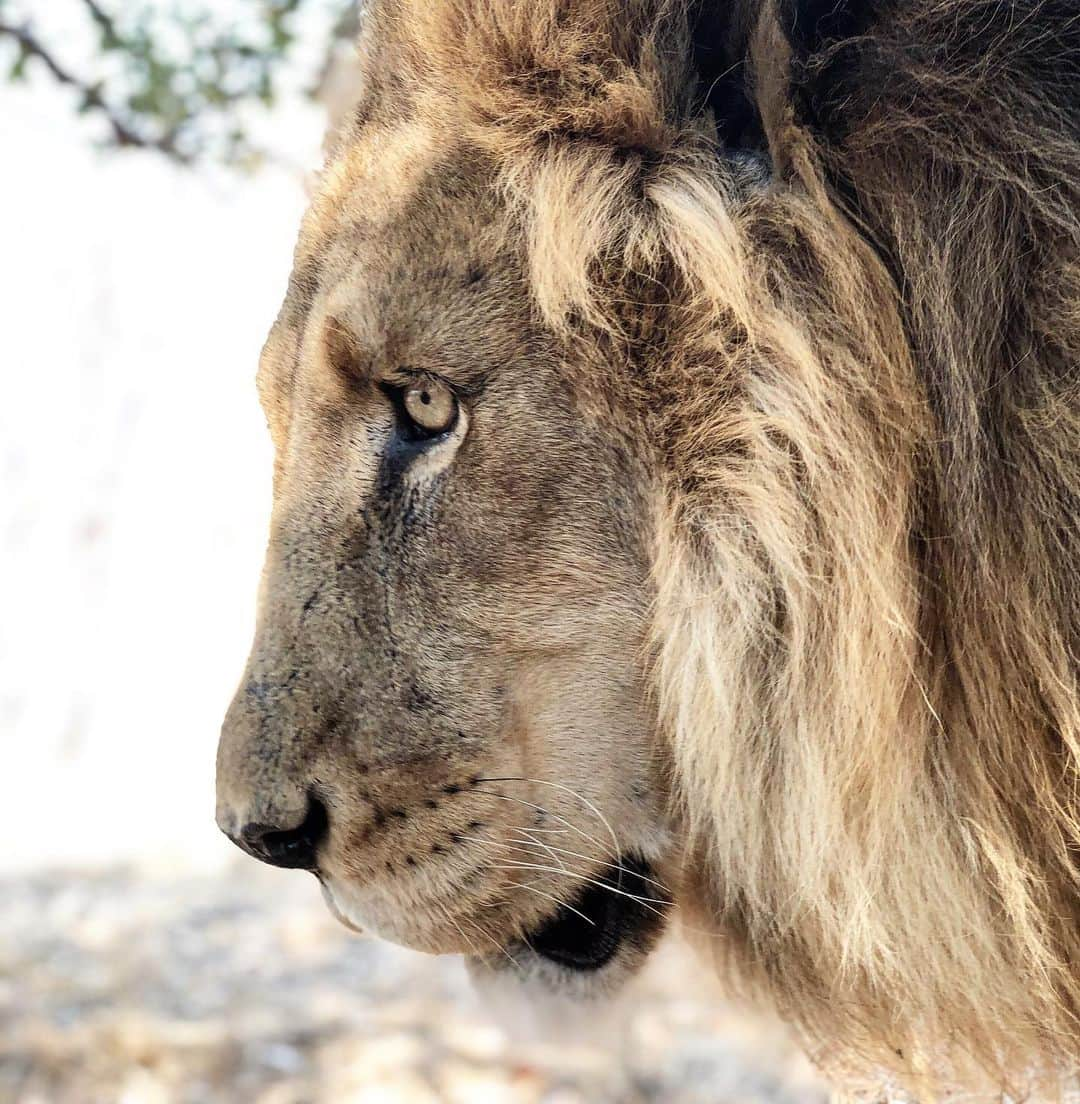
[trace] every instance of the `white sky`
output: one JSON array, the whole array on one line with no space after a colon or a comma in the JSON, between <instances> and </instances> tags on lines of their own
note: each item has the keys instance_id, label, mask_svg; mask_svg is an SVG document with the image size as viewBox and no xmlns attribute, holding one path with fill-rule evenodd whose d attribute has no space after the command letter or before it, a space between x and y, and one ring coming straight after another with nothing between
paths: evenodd
<instances>
[{"instance_id":1,"label":"white sky","mask_svg":"<svg viewBox=\"0 0 1080 1104\"><path fill-rule=\"evenodd\" d=\"M176 169L149 154L97 154L89 139L94 123L75 119L67 98L41 78L15 90L0 83L0 118L5 156L0 188L0 374L0 763L0 871L44 862L107 865L129 858L208 865L231 857L213 825L213 765L218 726L246 655L269 502L270 451L253 384L259 348L283 294L304 197L302 172L270 167L254 179ZM316 167L322 124L320 112L294 104L271 119L275 147L290 164Z\"/></svg>"}]
</instances>

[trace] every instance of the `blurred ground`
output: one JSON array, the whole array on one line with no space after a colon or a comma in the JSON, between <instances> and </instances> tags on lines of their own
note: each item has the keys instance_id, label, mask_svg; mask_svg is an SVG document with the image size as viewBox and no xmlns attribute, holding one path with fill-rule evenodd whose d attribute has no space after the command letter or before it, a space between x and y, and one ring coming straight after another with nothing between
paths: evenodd
<instances>
[{"instance_id":1,"label":"blurred ground","mask_svg":"<svg viewBox=\"0 0 1080 1104\"><path fill-rule=\"evenodd\" d=\"M328 916L311 879L262 869L243 861L224 876L144 877L129 871L28 876L0 881L0 1100L7 1104L309 1104L594 1104L652 1102L667 1104L816 1104L824 1094L781 1030L710 999L683 952L669 947L650 972L630 1009L592 1012L592 1029L574 1028L557 1041L487 1015L457 959L434 959L350 935Z\"/></svg>"}]
</instances>

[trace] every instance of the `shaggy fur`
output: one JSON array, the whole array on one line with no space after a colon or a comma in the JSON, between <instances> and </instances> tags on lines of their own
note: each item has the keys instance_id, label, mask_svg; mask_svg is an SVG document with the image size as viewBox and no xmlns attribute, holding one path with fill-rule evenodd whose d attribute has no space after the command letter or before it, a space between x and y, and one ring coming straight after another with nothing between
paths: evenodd
<instances>
[{"instance_id":1,"label":"shaggy fur","mask_svg":"<svg viewBox=\"0 0 1080 1104\"><path fill-rule=\"evenodd\" d=\"M530 294L543 326L585 365L604 364L603 394L630 424L652 474L649 688L674 792L686 906L705 944L741 984L775 1003L833 1067L892 1070L915 1092L962 1084L1025 1090L1031 1077L1071 1076L1080 1057L1080 709L1077 696L1080 592L1080 11L1073 0L864 0L718 6L650 0L382 0L371 14L369 86L406 97L412 116L486 160L524 253ZM730 148L756 131L767 136L767 155Z\"/></svg>"}]
</instances>

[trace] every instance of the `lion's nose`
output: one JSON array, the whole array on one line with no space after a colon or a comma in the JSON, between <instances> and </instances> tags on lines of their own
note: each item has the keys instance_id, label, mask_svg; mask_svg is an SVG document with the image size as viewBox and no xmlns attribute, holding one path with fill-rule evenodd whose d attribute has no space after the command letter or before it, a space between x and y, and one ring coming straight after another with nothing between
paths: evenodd
<instances>
[{"instance_id":1,"label":"lion's nose","mask_svg":"<svg viewBox=\"0 0 1080 1104\"><path fill-rule=\"evenodd\" d=\"M244 826L235 842L253 856L269 864L284 868L314 870L317 866L317 849L327 834L329 823L326 807L316 798L309 795L306 816L297 826L289 827L251 822Z\"/></svg>"}]
</instances>

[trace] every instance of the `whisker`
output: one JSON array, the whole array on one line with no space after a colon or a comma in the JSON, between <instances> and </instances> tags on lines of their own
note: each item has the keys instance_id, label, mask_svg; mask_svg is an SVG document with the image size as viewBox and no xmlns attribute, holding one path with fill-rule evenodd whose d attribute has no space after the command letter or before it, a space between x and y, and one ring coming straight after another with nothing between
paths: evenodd
<instances>
[{"instance_id":1,"label":"whisker","mask_svg":"<svg viewBox=\"0 0 1080 1104\"><path fill-rule=\"evenodd\" d=\"M512 839L508 841L493 840L462 834L461 839L503 853L515 852L539 858L541 857L534 849L528 846L529 842L536 843L549 853L555 851L567 856L585 860L592 867L597 865L626 873L626 868L620 864L593 860L590 856L560 848L553 848L540 841ZM559 871L571 877L588 879L584 871L577 871L570 868L558 858L553 856ZM639 880L652 885L670 897L671 892L663 883L638 873ZM640 900L668 904L669 900L643 897L627 893L625 894ZM513 829L527 835L529 830ZM518 861L509 856L509 861Z\"/></svg>"},{"instance_id":2,"label":"whisker","mask_svg":"<svg viewBox=\"0 0 1080 1104\"><path fill-rule=\"evenodd\" d=\"M535 850L527 846L525 841L506 841L490 840L462 834L460 838L465 841L477 844L495 851L504 853L513 851L539 858L543 858ZM555 861L565 873L570 874L574 873L556 857L553 857Z\"/></svg>"},{"instance_id":3,"label":"whisker","mask_svg":"<svg viewBox=\"0 0 1080 1104\"><path fill-rule=\"evenodd\" d=\"M617 857L622 851L616 833L608 820L596 805L582 794L568 786L550 781L519 777L505 777L503 778L479 778L477 782L486 783L521 782L527 784L532 784L546 786L570 795L582 803L598 818L609 834L614 849L613 854Z\"/></svg>"},{"instance_id":4,"label":"whisker","mask_svg":"<svg viewBox=\"0 0 1080 1104\"><path fill-rule=\"evenodd\" d=\"M605 845L595 837L582 830L560 814L554 813L544 807L519 798L484 790L475 789L471 792L518 804L552 817L561 822L566 826L565 830L572 831L590 843L602 850L606 850ZM533 829L537 831L553 831L555 830ZM565 829L559 829L560 833Z\"/></svg>"},{"instance_id":5,"label":"whisker","mask_svg":"<svg viewBox=\"0 0 1080 1104\"><path fill-rule=\"evenodd\" d=\"M462 835L462 839L485 846L494 853L496 858L502 859L509 863L518 864L518 868L523 869L533 868L545 871L553 871L554 868L541 864L527 862L515 856L526 856L531 859L543 859L543 856L523 842L509 842L484 840ZM578 880L587 878L587 872L572 869L556 857L555 861L558 865L558 872L563 874L568 878ZM506 868L492 864L491 869L497 870ZM513 882L511 886L522 887L523 883ZM560 899L552 898L560 904L567 904Z\"/></svg>"},{"instance_id":6,"label":"whisker","mask_svg":"<svg viewBox=\"0 0 1080 1104\"><path fill-rule=\"evenodd\" d=\"M544 865L525 863L508 855L507 862L513 864L513 869L530 869L577 878L639 902L651 912L659 916L666 917L666 913L654 908L649 908L649 902L670 907L672 901L637 896L603 882L599 882L571 869L564 867L556 869ZM684 917L680 917L680 927L682 931L713 940L722 940L727 937L717 931L689 923ZM488 840L476 840L494 850L508 851L514 850L529 854L536 854L526 847L507 847ZM507 888L534 888L539 883L513 882ZM505 904L505 899L484 904L480 908L487 909ZM492 864L491 869L505 869L498 865ZM659 886L663 891L668 892L665 887Z\"/></svg>"},{"instance_id":7,"label":"whisker","mask_svg":"<svg viewBox=\"0 0 1080 1104\"><path fill-rule=\"evenodd\" d=\"M436 910L439 914L457 930L466 945L472 954L476 955L480 954L475 944L465 933L446 907L439 905Z\"/></svg>"},{"instance_id":8,"label":"whisker","mask_svg":"<svg viewBox=\"0 0 1080 1104\"><path fill-rule=\"evenodd\" d=\"M669 900L653 898L649 898L634 894L594 878L577 876L583 882L637 902L650 911L659 916L666 915L660 909L652 908L651 905L661 905L667 908L670 904ZM504 866L493 865L492 869L501 870L529 869L556 874L563 874L567 872L559 868L535 864L518 862L514 860L507 860L508 865Z\"/></svg>"},{"instance_id":9,"label":"whisker","mask_svg":"<svg viewBox=\"0 0 1080 1104\"><path fill-rule=\"evenodd\" d=\"M530 883L512 883L516 888L525 889L536 895L547 899L555 903L561 909L566 909L572 912L585 921L591 926L596 926L594 921L578 909L553 894L537 889L535 885Z\"/></svg>"},{"instance_id":10,"label":"whisker","mask_svg":"<svg viewBox=\"0 0 1080 1104\"><path fill-rule=\"evenodd\" d=\"M463 917L463 921L474 931L488 940L512 965L519 973L524 973L523 967L510 953L508 949L499 942L475 922Z\"/></svg>"},{"instance_id":11,"label":"whisker","mask_svg":"<svg viewBox=\"0 0 1080 1104\"><path fill-rule=\"evenodd\" d=\"M551 856L552 861L565 868L565 864L561 860L555 852L561 849L553 848L543 841L535 839L532 835L530 830L524 829L512 829L516 832L519 832L527 837L530 842L540 847ZM576 854L568 851L564 854L571 855ZM575 856L581 858L586 858L586 856L580 855Z\"/></svg>"},{"instance_id":12,"label":"whisker","mask_svg":"<svg viewBox=\"0 0 1080 1104\"><path fill-rule=\"evenodd\" d=\"M505 853L516 852L537 857L536 852L524 845L507 845L497 841L486 840L462 835L462 839L485 846L497 853L501 852L507 863L513 864L513 869L534 869L553 872L555 868L520 861ZM581 911L564 900L545 891L538 890L535 883L512 882L511 887L531 890L535 894L550 900L557 904L560 908L566 908L594 927L596 923ZM559 862L558 871L571 878L580 879L583 875L566 867L560 860L555 860ZM497 870L504 870L508 868L494 865L490 868Z\"/></svg>"},{"instance_id":13,"label":"whisker","mask_svg":"<svg viewBox=\"0 0 1080 1104\"><path fill-rule=\"evenodd\" d=\"M509 867L492 864L491 869L498 870L525 870L532 869L542 872L574 878L636 901L656 915L666 917L666 913L649 905L654 904L670 907L672 900L644 897L633 894L620 888L587 876L567 867L559 861L558 867L523 862L506 853L513 851L541 857L526 845L526 841L516 841L512 843L467 836L461 838L504 854ZM722 933L696 925L689 924L685 918L680 918L680 926L683 931L710 939L719 940L726 938ZM670 894L670 890L660 882L638 874L637 877L655 886L663 892ZM536 883L515 882L506 887L536 890ZM478 907L486 910L506 904L505 899L486 903ZM570 857L589 858L579 853L553 848ZM528 829L529 834L539 831L559 832L563 829ZM483 932L496 947L500 945L489 935ZM614 867L618 864L604 863L600 865ZM520 965L508 955L517 968L521 969ZM544 846L541 841L535 841L539 846ZM515 831L526 831L520 828ZM527 940L522 940L528 945ZM502 795L490 795L498 797Z\"/></svg>"},{"instance_id":14,"label":"whisker","mask_svg":"<svg viewBox=\"0 0 1080 1104\"><path fill-rule=\"evenodd\" d=\"M545 851L553 852L570 857L579 858L603 867L621 870L625 872L626 868L620 863L594 861L590 856L558 847L541 844ZM663 893L670 894L671 890L663 883L653 878L638 873L638 879L654 886ZM513 831L522 831L520 828Z\"/></svg>"}]
</instances>

